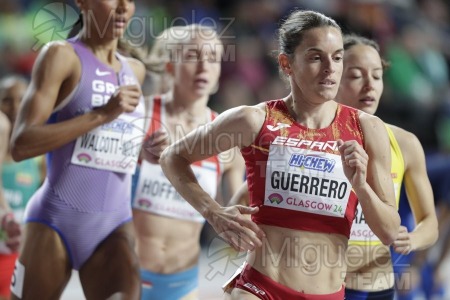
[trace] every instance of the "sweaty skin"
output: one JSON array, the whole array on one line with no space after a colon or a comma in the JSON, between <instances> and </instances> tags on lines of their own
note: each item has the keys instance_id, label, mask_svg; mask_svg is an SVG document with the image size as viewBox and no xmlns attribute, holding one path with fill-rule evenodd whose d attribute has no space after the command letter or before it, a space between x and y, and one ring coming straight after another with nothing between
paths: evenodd
<instances>
[{"instance_id":1,"label":"sweaty skin","mask_svg":"<svg viewBox=\"0 0 450 300\"><path fill-rule=\"evenodd\" d=\"M325 294L340 291L343 281L342 275L345 271L345 252L347 239L344 235L319 233L301 230L291 230L268 225L257 225L243 215L258 213L258 207L248 208L240 206L222 207L211 199L199 186L189 167L192 162L204 159L209 156L201 152L201 145L212 141L225 132L236 139L219 141L219 149L226 150L236 146L243 148L251 145L265 118L264 104L253 106L243 106L229 110L223 113L206 128L202 128L169 146L163 153L160 161L165 173L180 194L210 222L216 231L220 234L237 250L250 251L247 257L247 262L260 272L287 287L309 294ZM314 129L327 127L333 121L338 104L332 100L336 94L342 69L342 41L340 32L332 27L308 29L296 50L295 56L291 61L286 55L280 54L279 61L281 68L289 75L292 91L284 100L293 119L303 126ZM382 122L376 117L361 113L359 117L365 140L364 149L354 141L339 142L339 149L344 167L344 171L362 205L367 221L384 243L389 245L396 239L400 220L395 207L395 199L390 174L389 140ZM302 240L297 249L303 250L311 244L328 249L329 260L343 262L333 267L325 265L312 275L310 271L314 270L314 258L308 255L302 260L293 252L285 250L284 240ZM256 299L254 295L239 289L234 289L232 295L233 299ZM270 254L279 253L277 263L270 262ZM296 268L289 267L295 262L299 264ZM273 252L267 252L267 244ZM217 150L209 155L218 154Z\"/></svg>"},{"instance_id":2,"label":"sweaty skin","mask_svg":"<svg viewBox=\"0 0 450 300\"><path fill-rule=\"evenodd\" d=\"M405 186L409 202L415 218L416 226L412 232L408 232L405 226L399 226L397 239L391 244L397 253L405 254L427 248L434 244L437 238L438 231L432 189L426 171L424 151L419 141L415 135L398 127L388 124L399 146L403 160L404 170L393 170L394 172L403 171L403 182ZM373 114L376 112L383 89L383 67L379 53L374 47L363 44L357 44L345 50L344 65L344 70L337 98L341 103L357 108L369 114ZM388 246L380 245L357 245L350 242L347 254L349 264L346 279L346 287L351 289L365 291L376 291L390 289L394 284L394 275L392 271L392 263ZM399 198L400 185L396 191Z\"/></svg>"},{"instance_id":3,"label":"sweaty skin","mask_svg":"<svg viewBox=\"0 0 450 300\"><path fill-rule=\"evenodd\" d=\"M190 219L180 214L170 213L161 208L146 209L140 206L139 201L151 199L141 190L150 188L149 183L164 182L164 186L152 198L152 204L159 201L171 209L181 209L185 203L182 197L176 194L176 190L169 183L165 183L161 170L147 163L158 164L161 153L172 143L177 141L207 123L211 118L211 112L207 105L210 95L216 86L220 75L221 68L220 61L222 54L222 44L218 38L203 38L207 35L211 37L211 32L191 32L189 27L182 27L176 36L182 36L189 37L189 41L175 41L182 51L171 61L166 64L167 75L173 83L172 92L161 96L161 116L152 119L161 119L161 127L150 135L143 145L143 156L146 161L142 163L139 181L133 205L133 216L134 226L137 238L137 251L141 269L163 276L185 272L197 266L199 262L200 248L199 240L203 222L197 218ZM244 170L243 160L237 148L218 155L217 160L209 160L208 163L219 162L218 167L221 173L207 174L214 179L209 178L203 182L219 187L224 181L228 194L233 194L243 182ZM198 299L198 286L192 291L182 299ZM156 97L151 97L149 106L152 110L157 102ZM203 148L203 152L211 153L210 146ZM184 203L174 203L180 200ZM155 297L148 291L150 297ZM212 193L216 194L216 187ZM168 34L172 33L169 28ZM205 172L209 170L199 170Z\"/></svg>"},{"instance_id":4,"label":"sweaty skin","mask_svg":"<svg viewBox=\"0 0 450 300\"><path fill-rule=\"evenodd\" d=\"M134 112L140 101L141 93L139 85L144 79L145 69L141 62L131 59L125 59L138 83L122 86L115 91L106 104L88 112L60 122L49 124L47 121L55 109L75 88L80 82L82 71L80 59L73 48L67 41L49 43L43 48L34 65L30 84L22 103L11 139L12 147L12 155L15 160L21 160L55 151L74 141L79 137L102 125L114 121L120 114ZM134 241L131 223L123 223L115 229L98 245L79 271L80 280L86 297L90 299L125 298L138 300L140 291L137 258L134 252ZM59 234L49 226L36 222L30 222L25 225L25 235L19 259L25 271L22 291L14 291L22 294L21 299L35 299L37 294L41 299L56 299L60 297L72 273L72 267L68 251ZM116 55L118 38L124 33L128 21L134 13L134 3L126 1L101 1L85 0L77 2L83 16L85 25L78 36L79 41L96 57L98 63L110 69L115 73L121 71L122 64ZM95 17L98 26L105 29L102 35L89 25L86 19L88 15ZM95 191L100 187L91 185L87 187ZM12 299L19 299L17 295L12 295ZM94 217L102 217L98 213Z\"/></svg>"}]
</instances>

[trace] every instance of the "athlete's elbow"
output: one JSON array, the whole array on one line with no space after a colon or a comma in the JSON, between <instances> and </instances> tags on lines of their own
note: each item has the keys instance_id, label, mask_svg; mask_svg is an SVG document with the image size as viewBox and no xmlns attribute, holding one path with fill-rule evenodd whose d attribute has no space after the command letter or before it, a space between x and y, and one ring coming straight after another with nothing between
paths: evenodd
<instances>
[{"instance_id":1,"label":"athlete's elbow","mask_svg":"<svg viewBox=\"0 0 450 300\"><path fill-rule=\"evenodd\" d=\"M379 237L381 241L384 245L391 245L398 237L400 225L400 219L398 215L398 214L393 218L395 218L391 224L385 228Z\"/></svg>"},{"instance_id":2,"label":"athlete's elbow","mask_svg":"<svg viewBox=\"0 0 450 300\"><path fill-rule=\"evenodd\" d=\"M189 158L180 154L178 148L173 145L166 148L161 154L159 159L159 163L165 175L169 178L172 176L173 172L179 171L189 167L192 162Z\"/></svg>"},{"instance_id":3,"label":"athlete's elbow","mask_svg":"<svg viewBox=\"0 0 450 300\"><path fill-rule=\"evenodd\" d=\"M159 162L162 168L164 169L166 167L169 154L168 152L168 148L166 148L161 154L159 158Z\"/></svg>"},{"instance_id":4,"label":"athlete's elbow","mask_svg":"<svg viewBox=\"0 0 450 300\"><path fill-rule=\"evenodd\" d=\"M31 157L30 154L31 144L30 146L29 140L20 130L16 130L12 132L9 146L11 154L12 157L14 161L18 162L26 159Z\"/></svg>"},{"instance_id":5,"label":"athlete's elbow","mask_svg":"<svg viewBox=\"0 0 450 300\"><path fill-rule=\"evenodd\" d=\"M438 222L436 217L435 214L432 218L431 228L429 231L429 237L430 241L428 247L430 247L436 243L439 237L439 235Z\"/></svg>"},{"instance_id":6,"label":"athlete's elbow","mask_svg":"<svg viewBox=\"0 0 450 300\"><path fill-rule=\"evenodd\" d=\"M159 163L163 171L166 175L167 177L167 173L171 167L170 164L170 162L173 156L173 152L171 151L171 147L168 147L162 152L159 158Z\"/></svg>"},{"instance_id":7,"label":"athlete's elbow","mask_svg":"<svg viewBox=\"0 0 450 300\"><path fill-rule=\"evenodd\" d=\"M398 234L398 228L396 231L390 230L392 231L387 231L384 233L378 236L380 240L384 245L388 246L392 244L397 238Z\"/></svg>"},{"instance_id":8,"label":"athlete's elbow","mask_svg":"<svg viewBox=\"0 0 450 300\"><path fill-rule=\"evenodd\" d=\"M427 247L430 247L436 243L439 237L439 233L437 229L432 233L432 234L430 238L431 239L430 241L430 245Z\"/></svg>"},{"instance_id":9,"label":"athlete's elbow","mask_svg":"<svg viewBox=\"0 0 450 300\"><path fill-rule=\"evenodd\" d=\"M152 164L159 164L160 162L160 156L156 155L157 154L152 153L148 150L147 149L143 149L142 154L142 158Z\"/></svg>"},{"instance_id":10,"label":"athlete's elbow","mask_svg":"<svg viewBox=\"0 0 450 300\"><path fill-rule=\"evenodd\" d=\"M15 142L11 142L10 147L11 151L11 155L14 161L19 162L29 158L28 152L29 153L28 147L25 146L20 143Z\"/></svg>"}]
</instances>

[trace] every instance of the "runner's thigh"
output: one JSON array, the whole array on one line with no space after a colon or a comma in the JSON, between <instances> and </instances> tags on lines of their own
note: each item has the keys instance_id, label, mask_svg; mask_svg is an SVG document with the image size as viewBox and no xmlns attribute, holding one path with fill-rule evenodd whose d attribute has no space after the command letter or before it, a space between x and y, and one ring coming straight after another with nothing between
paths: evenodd
<instances>
[{"instance_id":1,"label":"runner's thigh","mask_svg":"<svg viewBox=\"0 0 450 300\"><path fill-rule=\"evenodd\" d=\"M46 225L34 222L30 222L25 225L24 237L20 255L14 273L12 281L12 289L11 300L20 299L24 300L33 299L49 299L47 300L59 299L70 278L72 271L68 254L66 249L58 233ZM22 293L21 299L16 297L16 293Z\"/></svg>"},{"instance_id":2,"label":"runner's thigh","mask_svg":"<svg viewBox=\"0 0 450 300\"><path fill-rule=\"evenodd\" d=\"M138 261L134 249L134 237L132 233L132 224L129 222L120 226L99 245L94 253L82 267L79 273L84 292L87 299L139 299L140 295L140 278Z\"/></svg>"}]
</instances>

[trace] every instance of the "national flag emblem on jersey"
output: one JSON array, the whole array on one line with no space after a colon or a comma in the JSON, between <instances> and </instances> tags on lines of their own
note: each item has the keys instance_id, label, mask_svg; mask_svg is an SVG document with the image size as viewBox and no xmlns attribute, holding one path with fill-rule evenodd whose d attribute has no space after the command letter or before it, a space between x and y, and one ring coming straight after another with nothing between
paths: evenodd
<instances>
[{"instance_id":1,"label":"national flag emblem on jersey","mask_svg":"<svg viewBox=\"0 0 450 300\"><path fill-rule=\"evenodd\" d=\"M149 281L142 281L142 288L145 289L151 289L153 286L153 284Z\"/></svg>"}]
</instances>

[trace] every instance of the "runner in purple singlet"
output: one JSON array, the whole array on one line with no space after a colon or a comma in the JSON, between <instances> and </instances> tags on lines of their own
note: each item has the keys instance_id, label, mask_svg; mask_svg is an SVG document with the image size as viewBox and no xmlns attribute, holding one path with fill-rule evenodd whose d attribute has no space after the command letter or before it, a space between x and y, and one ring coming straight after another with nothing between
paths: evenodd
<instances>
[{"instance_id":1,"label":"runner in purple singlet","mask_svg":"<svg viewBox=\"0 0 450 300\"><path fill-rule=\"evenodd\" d=\"M78 270L86 299L138 299L140 291L138 262L134 250L134 240L132 232L130 199L131 189L131 177L134 172L143 133L143 123L144 105L140 87L145 74L145 67L136 60L123 57L117 53L117 44L135 10L135 2L122 0L112 1L84 0L77 1L84 26L78 35L66 41L52 42L43 48L34 66L31 82L24 98L12 136L12 156L18 161L49 152L49 164L47 177L43 185L30 200L25 213L26 224L24 241L16 267L11 288L14 299L59 299L74 269Z\"/></svg>"}]
</instances>

